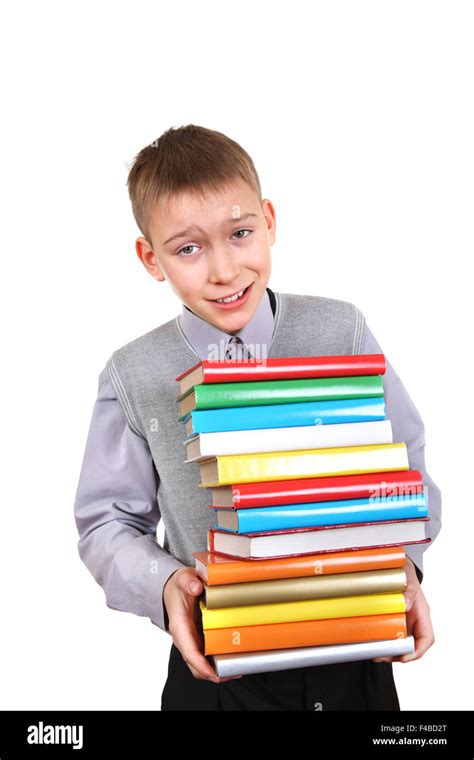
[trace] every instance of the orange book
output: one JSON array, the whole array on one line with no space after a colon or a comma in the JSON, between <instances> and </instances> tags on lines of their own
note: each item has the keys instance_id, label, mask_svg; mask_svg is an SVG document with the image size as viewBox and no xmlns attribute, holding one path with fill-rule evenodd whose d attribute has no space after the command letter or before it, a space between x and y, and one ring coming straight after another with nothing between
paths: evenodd
<instances>
[{"instance_id":1,"label":"orange book","mask_svg":"<svg viewBox=\"0 0 474 760\"><path fill-rule=\"evenodd\" d=\"M205 655L224 654L312 646L338 644L401 638L407 638L406 618L404 613L352 617L249 626L233 628L204 629Z\"/></svg>"},{"instance_id":2,"label":"orange book","mask_svg":"<svg viewBox=\"0 0 474 760\"><path fill-rule=\"evenodd\" d=\"M397 568L404 567L406 556L404 546L391 547L295 556L288 556L274 559L238 560L206 551L193 553L196 568L199 574L210 586L216 585L319 575Z\"/></svg>"}]
</instances>

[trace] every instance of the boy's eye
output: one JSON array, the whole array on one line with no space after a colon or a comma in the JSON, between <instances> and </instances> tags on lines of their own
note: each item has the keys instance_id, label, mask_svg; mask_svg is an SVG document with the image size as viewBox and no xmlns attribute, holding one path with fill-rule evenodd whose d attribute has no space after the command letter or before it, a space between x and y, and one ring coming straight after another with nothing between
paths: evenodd
<instances>
[{"instance_id":1,"label":"boy's eye","mask_svg":"<svg viewBox=\"0 0 474 760\"><path fill-rule=\"evenodd\" d=\"M189 255L189 249L195 248L199 247L192 244L185 246L182 248L178 250L178 254L183 253L184 251L185 255Z\"/></svg>"},{"instance_id":2,"label":"boy's eye","mask_svg":"<svg viewBox=\"0 0 474 760\"><path fill-rule=\"evenodd\" d=\"M245 232L251 233L252 231L252 230L247 228L243 228L241 229L237 230L232 234L237 235L238 233ZM242 236L238 239L244 239L244 236ZM245 237L247 237L246 235Z\"/></svg>"},{"instance_id":3,"label":"boy's eye","mask_svg":"<svg viewBox=\"0 0 474 760\"><path fill-rule=\"evenodd\" d=\"M177 251L178 255L182 254L186 257L194 254L191 249L199 247L193 244L188 245L184 246ZM239 233L247 233L251 234L252 230L248 228L242 228L233 232L233 236L238 235L238 239L245 239L249 235L239 235Z\"/></svg>"}]
</instances>

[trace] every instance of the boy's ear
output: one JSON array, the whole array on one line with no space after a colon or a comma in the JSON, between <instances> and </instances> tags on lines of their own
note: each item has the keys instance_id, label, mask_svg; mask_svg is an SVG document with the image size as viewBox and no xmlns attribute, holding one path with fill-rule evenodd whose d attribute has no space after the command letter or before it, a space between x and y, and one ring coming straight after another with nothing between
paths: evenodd
<instances>
[{"instance_id":1,"label":"boy's ear","mask_svg":"<svg viewBox=\"0 0 474 760\"><path fill-rule=\"evenodd\" d=\"M275 209L272 203L269 199L265 198L262 202L262 209L265 219L267 226L267 232L269 239L270 245L274 245L276 234L276 214Z\"/></svg>"},{"instance_id":2,"label":"boy's ear","mask_svg":"<svg viewBox=\"0 0 474 760\"><path fill-rule=\"evenodd\" d=\"M165 277L158 264L154 253L149 243L145 237L138 237L135 243L135 249L138 257L149 273L158 281L164 281Z\"/></svg>"}]
</instances>

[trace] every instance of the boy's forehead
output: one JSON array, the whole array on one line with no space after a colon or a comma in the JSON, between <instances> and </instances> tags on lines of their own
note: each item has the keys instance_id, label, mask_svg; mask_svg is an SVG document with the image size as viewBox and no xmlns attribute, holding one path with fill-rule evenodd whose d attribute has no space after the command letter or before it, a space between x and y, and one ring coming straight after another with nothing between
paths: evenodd
<instances>
[{"instance_id":1,"label":"boy's forehead","mask_svg":"<svg viewBox=\"0 0 474 760\"><path fill-rule=\"evenodd\" d=\"M225 221L229 218L238 219L242 214L250 212L258 213L260 207L258 195L246 182L236 181L217 190L210 189L200 192L191 190L183 191L170 197L155 205L151 211L151 224L162 231L170 229L180 225L198 224L207 218L211 222Z\"/></svg>"}]
</instances>

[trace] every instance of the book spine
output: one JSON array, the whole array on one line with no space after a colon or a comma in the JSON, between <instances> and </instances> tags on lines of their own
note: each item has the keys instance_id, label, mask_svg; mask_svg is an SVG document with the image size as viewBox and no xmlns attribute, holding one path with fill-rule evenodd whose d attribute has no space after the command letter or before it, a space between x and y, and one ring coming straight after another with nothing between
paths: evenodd
<instances>
[{"instance_id":1,"label":"book spine","mask_svg":"<svg viewBox=\"0 0 474 760\"><path fill-rule=\"evenodd\" d=\"M214 552L193 553L196 557L200 556L207 567L207 586L245 583L255 581L263 581L302 577L323 576L335 574L387 569L404 567L406 555L403 545L382 549L368 549L345 552L334 552L323 554L302 555L268 560L228 559Z\"/></svg>"},{"instance_id":2,"label":"book spine","mask_svg":"<svg viewBox=\"0 0 474 760\"><path fill-rule=\"evenodd\" d=\"M245 482L285 479L320 476L356 474L360 472L370 472L409 469L406 443L386 444L348 447L290 452L277 452L217 457L218 469L218 483L203 483L202 486L211 486Z\"/></svg>"},{"instance_id":3,"label":"book spine","mask_svg":"<svg viewBox=\"0 0 474 760\"><path fill-rule=\"evenodd\" d=\"M217 556L239 561L256 561L267 560L269 561L277 559L314 555L315 549L307 550L303 549L300 545L287 547L283 550L276 548L276 553L269 555L261 553L257 554L254 553L247 556L223 551L215 547L215 534L225 533L229 532L211 528L208 532L208 538L209 546L212 542L212 550ZM368 543L361 543L356 547L350 545L350 541L347 546L340 546L336 548L319 549L318 554L329 554L333 552L345 552L372 549L387 548L430 543L432 539L429 537L418 539L388 540L378 536L377 543L373 543L373 539L369 539ZM292 529L291 533L295 534L300 531L313 530L313 528L302 528L300 529ZM276 531L272 534L278 536L280 532ZM385 525L385 522L381 522L380 525ZM264 534L252 534L253 536ZM426 520L429 518L420 518ZM285 533L281 531L280 535ZM346 526L349 528L353 526Z\"/></svg>"},{"instance_id":4,"label":"book spine","mask_svg":"<svg viewBox=\"0 0 474 760\"><path fill-rule=\"evenodd\" d=\"M383 398L374 397L362 399L350 399L327 401L296 402L291 404L279 404L233 407L222 409L193 410L191 414L194 433L220 432L236 430L251 430L263 428L276 428L350 423L385 420L385 404Z\"/></svg>"},{"instance_id":5,"label":"book spine","mask_svg":"<svg viewBox=\"0 0 474 760\"><path fill-rule=\"evenodd\" d=\"M215 362L205 360L198 363L175 379L179 380L202 363L204 382L229 382L258 379L286 379L292 377L325 377L385 374L386 368L385 358L383 354L366 354L354 355L343 355L307 357L291 357L258 359L249 361Z\"/></svg>"},{"instance_id":6,"label":"book spine","mask_svg":"<svg viewBox=\"0 0 474 760\"><path fill-rule=\"evenodd\" d=\"M204 630L205 655L247 652L273 649L330 645L362 641L404 638L407 634L405 614L383 614L375 616L355 616L350 618L328 619L279 623L267 625L256 625Z\"/></svg>"},{"instance_id":7,"label":"book spine","mask_svg":"<svg viewBox=\"0 0 474 760\"><path fill-rule=\"evenodd\" d=\"M393 593L342 597L260 605L256 605L208 610L201 600L200 605L202 617L203 628L217 628L307 620L324 619L405 612L405 601L403 593Z\"/></svg>"},{"instance_id":8,"label":"book spine","mask_svg":"<svg viewBox=\"0 0 474 760\"><path fill-rule=\"evenodd\" d=\"M238 529L231 532L244 533L261 532L275 530L281 530L302 527L373 522L388 520L399 520L427 516L428 510L425 495L420 495L375 500L367 499L359 499L334 502L320 502L314 505L306 504L239 510L235 511L238 517ZM217 524L213 527L225 528Z\"/></svg>"},{"instance_id":9,"label":"book spine","mask_svg":"<svg viewBox=\"0 0 474 760\"><path fill-rule=\"evenodd\" d=\"M296 503L372 497L397 496L423 493L423 485L421 473L416 470L359 474L357 475L297 479L293 480L269 481L231 484L234 506L229 508L241 509L270 505L275 506ZM221 487L213 489L215 493L214 508L223 508L219 503L219 494Z\"/></svg>"},{"instance_id":10,"label":"book spine","mask_svg":"<svg viewBox=\"0 0 474 760\"><path fill-rule=\"evenodd\" d=\"M357 573L344 573L317 577L287 578L280 580L223 585L210 587L206 585L204 602L207 609L285 602L334 597L402 592L406 590L407 581L405 569L396 569L369 571Z\"/></svg>"},{"instance_id":11,"label":"book spine","mask_svg":"<svg viewBox=\"0 0 474 760\"><path fill-rule=\"evenodd\" d=\"M205 409L250 406L261 404L283 404L321 400L331 400L349 398L383 397L384 392L382 379L380 375L346 377L267 381L258 381L243 383L230 383L199 385L194 387L196 399L196 409Z\"/></svg>"},{"instance_id":12,"label":"book spine","mask_svg":"<svg viewBox=\"0 0 474 760\"><path fill-rule=\"evenodd\" d=\"M209 457L280 451L294 451L321 448L330 448L393 443L392 429L390 419L373 422L363 422L334 425L262 429L254 430L251 437L247 430L200 434L185 442L188 446L188 462ZM192 443L199 440L200 455L191 456Z\"/></svg>"},{"instance_id":13,"label":"book spine","mask_svg":"<svg viewBox=\"0 0 474 760\"><path fill-rule=\"evenodd\" d=\"M216 655L213 660L217 675L224 677L290 669L357 661L382 657L393 657L413 653L415 649L415 643L413 635L408 637L385 640L302 648L230 655Z\"/></svg>"}]
</instances>

